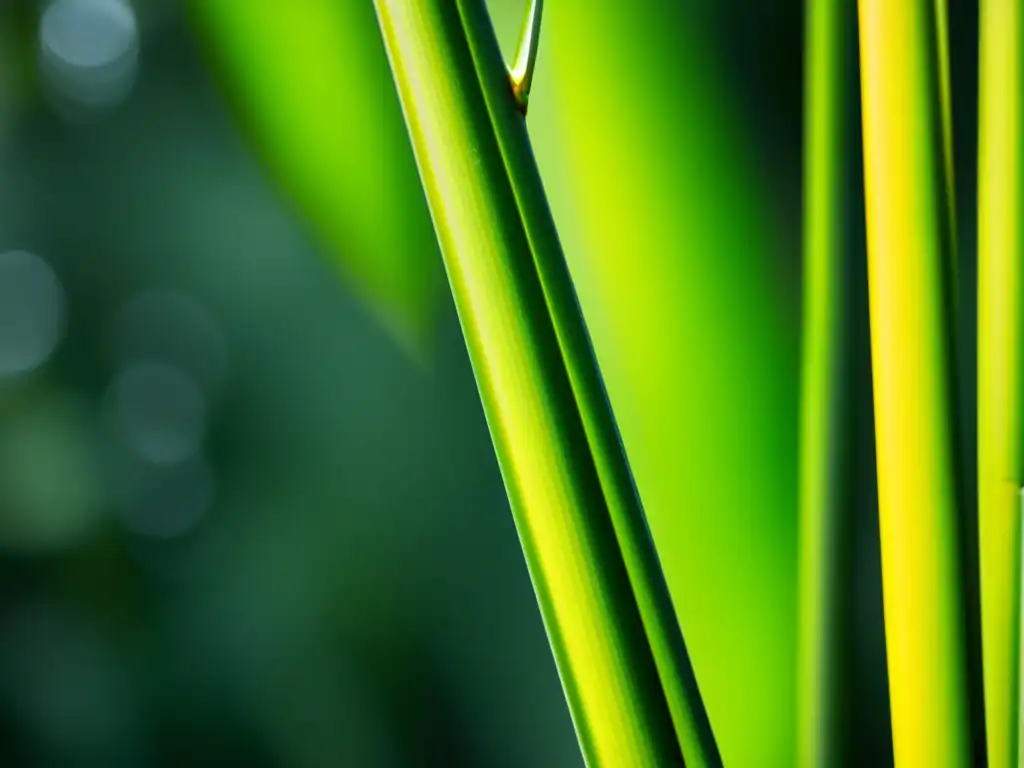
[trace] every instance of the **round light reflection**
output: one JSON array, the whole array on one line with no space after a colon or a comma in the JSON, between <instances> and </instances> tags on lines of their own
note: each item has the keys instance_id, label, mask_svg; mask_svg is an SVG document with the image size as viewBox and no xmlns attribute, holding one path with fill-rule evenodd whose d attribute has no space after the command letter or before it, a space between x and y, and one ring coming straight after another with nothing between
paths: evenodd
<instances>
[{"instance_id":1,"label":"round light reflection","mask_svg":"<svg viewBox=\"0 0 1024 768\"><path fill-rule=\"evenodd\" d=\"M134 85L138 67L139 33L135 13L130 4L121 0L53 0L43 13L39 27L39 51L40 73L55 106L69 117L77 117L116 106L128 96Z\"/></svg>"},{"instance_id":2,"label":"round light reflection","mask_svg":"<svg viewBox=\"0 0 1024 768\"><path fill-rule=\"evenodd\" d=\"M16 250L0 254L0 376L10 376L29 372L41 365L54 352L64 332L66 305L65 291L55 273L43 259L26 251Z\"/></svg>"},{"instance_id":3,"label":"round light reflection","mask_svg":"<svg viewBox=\"0 0 1024 768\"><path fill-rule=\"evenodd\" d=\"M176 367L160 362L146 362L129 365L118 373L108 392L108 408L115 432L141 457L155 464L168 465L181 462L195 455L200 449L206 425L206 405L202 392L190 376Z\"/></svg>"},{"instance_id":4,"label":"round light reflection","mask_svg":"<svg viewBox=\"0 0 1024 768\"><path fill-rule=\"evenodd\" d=\"M117 363L122 365L150 360L162 360L188 373L204 390L209 397L219 390L227 368L227 341L221 328L201 304L189 295L167 290L150 290L136 295L124 304L116 314L111 325L110 336L111 351Z\"/></svg>"},{"instance_id":5,"label":"round light reflection","mask_svg":"<svg viewBox=\"0 0 1024 768\"><path fill-rule=\"evenodd\" d=\"M124 465L115 481L117 485L115 492L122 521L127 529L138 536L168 540L186 534L198 524L213 502L215 487L214 473L205 458L201 455L174 466L143 466L129 462Z\"/></svg>"}]
</instances>

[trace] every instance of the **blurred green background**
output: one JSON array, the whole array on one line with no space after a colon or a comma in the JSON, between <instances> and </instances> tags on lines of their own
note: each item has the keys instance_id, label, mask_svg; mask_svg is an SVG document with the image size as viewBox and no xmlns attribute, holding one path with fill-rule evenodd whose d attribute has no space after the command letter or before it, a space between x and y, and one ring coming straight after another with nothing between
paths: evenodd
<instances>
[{"instance_id":1,"label":"blurred green background","mask_svg":"<svg viewBox=\"0 0 1024 768\"><path fill-rule=\"evenodd\" d=\"M582 766L501 483L369 0L297 0L286 5L235 0L0 0L0 759L5 765ZM728 766L790 766L795 758L797 404L800 305L802 14L800 1L557 0L548 4L529 124L542 174L723 757ZM855 555L851 764L891 764L877 550L869 387L865 362L859 383L858 498ZM958 145L970 150L976 8L957 7L952 21ZM500 42L511 56L523 11L523 0L489 0ZM970 167L961 176L960 207L972 208ZM970 243L974 220L965 216L960 235ZM962 279L973 279L967 246Z\"/></svg>"}]
</instances>

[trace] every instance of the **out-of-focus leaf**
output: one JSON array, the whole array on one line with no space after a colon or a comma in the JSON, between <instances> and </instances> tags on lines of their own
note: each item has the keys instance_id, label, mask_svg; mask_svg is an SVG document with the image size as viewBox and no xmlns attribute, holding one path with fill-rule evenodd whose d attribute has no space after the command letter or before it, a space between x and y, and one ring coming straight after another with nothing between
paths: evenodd
<instances>
[{"instance_id":1,"label":"out-of-focus leaf","mask_svg":"<svg viewBox=\"0 0 1024 768\"><path fill-rule=\"evenodd\" d=\"M193 0L190 7L209 57L243 125L275 177L315 229L334 261L400 339L414 345L421 340L440 286L440 259L371 3L328 0L299 0L285 8L275 3L253 3L246 0Z\"/></svg>"},{"instance_id":2,"label":"out-of-focus leaf","mask_svg":"<svg viewBox=\"0 0 1024 768\"><path fill-rule=\"evenodd\" d=\"M769 180L759 176L751 135L733 112L714 60L701 46L699 3L624 3L613 0L567 0L549 5L531 106L531 133L581 300L724 762L731 766L787 765L794 763L795 703L797 335L793 307L787 307L780 266L784 247L773 213Z\"/></svg>"}]
</instances>

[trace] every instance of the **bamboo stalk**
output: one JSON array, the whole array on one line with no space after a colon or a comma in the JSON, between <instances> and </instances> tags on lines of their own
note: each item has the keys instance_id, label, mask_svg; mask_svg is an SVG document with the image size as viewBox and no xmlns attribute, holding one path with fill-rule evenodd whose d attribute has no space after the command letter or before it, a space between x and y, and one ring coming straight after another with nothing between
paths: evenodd
<instances>
[{"instance_id":1,"label":"bamboo stalk","mask_svg":"<svg viewBox=\"0 0 1024 768\"><path fill-rule=\"evenodd\" d=\"M1024 633L1018 628L1018 652L1016 681L1017 691L1016 705L1017 709L1016 735L1017 743L1017 761L1020 765L1020 747L1024 734L1024 703L1021 699L1024 694L1024 685L1021 677L1024 672ZM1024 615L1024 535L1017 540L1020 545L1018 552L1018 572L1021 579L1017 588L1019 601L1017 605L1018 617ZM1019 514L1024 515L1024 489L1018 489ZM1020 521L1023 526L1024 521Z\"/></svg>"},{"instance_id":2,"label":"bamboo stalk","mask_svg":"<svg viewBox=\"0 0 1024 768\"><path fill-rule=\"evenodd\" d=\"M487 418L529 569L585 758L590 766L644 766L721 765L605 393L540 181L517 98L481 0L376 0L375 4Z\"/></svg>"},{"instance_id":3,"label":"bamboo stalk","mask_svg":"<svg viewBox=\"0 0 1024 768\"><path fill-rule=\"evenodd\" d=\"M1019 488L1022 484L1022 417L1021 402L1024 305L1021 298L1024 246L1022 168L1024 60L1024 10L1019 2L988 0L981 3L980 42L978 236L978 436L979 550L986 729L989 764L993 768L1017 767L1020 747L1018 742L1021 532Z\"/></svg>"},{"instance_id":4,"label":"bamboo stalk","mask_svg":"<svg viewBox=\"0 0 1024 768\"><path fill-rule=\"evenodd\" d=\"M885 622L895 762L900 766L969 766L972 741L968 700L968 670L961 554L958 532L962 488L955 445L952 311L951 229L943 113L941 58L935 4L923 0L860 0L859 16L870 311Z\"/></svg>"},{"instance_id":5,"label":"bamboo stalk","mask_svg":"<svg viewBox=\"0 0 1024 768\"><path fill-rule=\"evenodd\" d=\"M847 603L844 589L847 537L844 473L848 446L845 373L848 350L844 279L846 263L852 257L845 222L849 187L846 174L848 53L846 27L853 18L842 0L807 0L805 22L804 255L803 338L801 382L800 447L800 625L798 664L798 762L804 768L835 766L843 753L840 719L841 677L845 672L840 625Z\"/></svg>"}]
</instances>

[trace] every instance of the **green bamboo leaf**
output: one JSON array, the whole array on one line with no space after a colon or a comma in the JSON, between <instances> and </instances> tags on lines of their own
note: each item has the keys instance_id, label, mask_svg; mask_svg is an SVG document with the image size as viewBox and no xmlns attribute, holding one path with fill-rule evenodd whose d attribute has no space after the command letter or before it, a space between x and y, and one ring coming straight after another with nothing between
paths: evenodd
<instances>
[{"instance_id":1,"label":"green bamboo leaf","mask_svg":"<svg viewBox=\"0 0 1024 768\"><path fill-rule=\"evenodd\" d=\"M988 763L992 768L1011 768L1019 765L1020 583L1021 520L1019 491L1024 482L1024 428L1021 398L1024 385L1024 307L1021 257L1024 253L1024 227L1020 221L1024 204L1024 137L1024 99L1020 90L1024 87L1024 10L1019 2L985 0L981 5L978 215L978 440L979 529L983 657Z\"/></svg>"},{"instance_id":2,"label":"green bamboo leaf","mask_svg":"<svg viewBox=\"0 0 1024 768\"><path fill-rule=\"evenodd\" d=\"M191 11L207 53L230 96L238 117L275 176L319 235L335 263L401 339L415 346L423 339L441 285L436 242L424 203L370 3L299 0L284 10L277 4L229 0L192 0Z\"/></svg>"},{"instance_id":3,"label":"green bamboo leaf","mask_svg":"<svg viewBox=\"0 0 1024 768\"><path fill-rule=\"evenodd\" d=\"M482 0L376 0L377 11L493 439L525 553L584 755L591 766L639 766L716 765L720 762L598 372L536 166L517 98Z\"/></svg>"},{"instance_id":4,"label":"green bamboo leaf","mask_svg":"<svg viewBox=\"0 0 1024 768\"><path fill-rule=\"evenodd\" d=\"M970 766L973 746L969 702L969 671L965 630L966 605L959 523L963 489L955 444L952 238L948 147L944 63L938 35L944 32L943 15L929 2L894 3L889 0L860 0L859 13L870 310L884 607L895 763L901 766Z\"/></svg>"}]
</instances>

